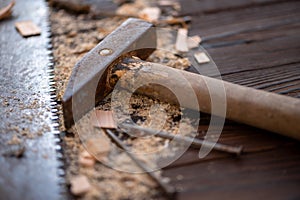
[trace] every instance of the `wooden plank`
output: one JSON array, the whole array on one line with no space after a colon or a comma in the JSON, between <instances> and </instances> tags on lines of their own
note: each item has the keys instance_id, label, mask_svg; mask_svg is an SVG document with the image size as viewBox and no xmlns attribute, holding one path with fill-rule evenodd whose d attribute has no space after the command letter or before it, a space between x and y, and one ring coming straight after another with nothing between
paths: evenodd
<instances>
[{"instance_id":1,"label":"wooden plank","mask_svg":"<svg viewBox=\"0 0 300 200\"><path fill-rule=\"evenodd\" d=\"M191 0L187 3L185 3L185 0L180 0L181 4L183 4L184 5L182 11L181 10L181 15L196 15L202 14L215 13L225 11L230 9L231 10L244 9L248 7L257 7L267 5L274 4L282 2L281 0L255 0L251 1L247 0L212 0Z\"/></svg>"},{"instance_id":2,"label":"wooden plank","mask_svg":"<svg viewBox=\"0 0 300 200\"><path fill-rule=\"evenodd\" d=\"M208 161L192 165L164 170L164 175L172 178L170 182L182 191L179 195L179 199L218 199L222 196L222 199L263 199L267 198L274 199L298 199L300 195L299 187L300 183L300 149L299 145L294 145L287 148L280 148L270 151L245 155L240 158L231 158Z\"/></svg>"},{"instance_id":3,"label":"wooden plank","mask_svg":"<svg viewBox=\"0 0 300 200\"><path fill-rule=\"evenodd\" d=\"M232 146L239 145L243 145L244 149L244 153L254 153L268 151L283 147L292 144L296 143L294 140L274 134L269 132L243 125L231 122L231 125L226 123L223 130L218 142L223 144L234 145ZM235 157L228 154L215 151L212 151L208 156L203 159L199 159L198 154L199 150L191 148L180 158L169 166L166 168L172 168L180 166L190 165L192 164L204 162L208 160L217 160L221 158L230 158ZM202 125L202 130L205 129ZM198 137L202 139L204 137ZM242 158L245 155L241 155ZM206 128L208 127L206 124Z\"/></svg>"},{"instance_id":4,"label":"wooden plank","mask_svg":"<svg viewBox=\"0 0 300 200\"><path fill-rule=\"evenodd\" d=\"M241 31L251 31L259 29L264 29L269 27L273 27L278 25L294 23L295 22L299 22L299 8L300 2L296 1L284 1L279 4L272 5L259 7L252 7L244 9L238 10L228 10L220 13L214 14L194 16L193 20L198 23L192 23L192 28L189 33L192 35L198 34L202 37L203 41L207 40L207 37L214 38L214 36L219 35L223 36L229 33L237 33ZM198 2L198 8L202 6L200 2Z\"/></svg>"},{"instance_id":5,"label":"wooden plank","mask_svg":"<svg viewBox=\"0 0 300 200\"><path fill-rule=\"evenodd\" d=\"M187 15L193 15L193 23L190 31L191 35L199 34L203 39L203 46L207 47L208 52L219 68L224 80L256 88L292 96L300 97L299 85L300 81L300 62L299 58L300 46L299 42L300 28L299 11L300 3L295 1L263 1L251 3L251 1L220 1L191 0L188 4L183 2L183 13ZM244 145L246 154L238 158L226 154L213 151L205 158L201 160L198 157L198 150L190 149L179 159L165 169L165 175L172 178L171 184L175 185L183 191L179 195L179 199L220 199L242 199L268 198L275 199L296 199L300 197L298 189L300 182L300 161L299 156L300 149L298 142L278 135L232 122L227 121L221 136L219 142L231 145ZM204 117L198 130L203 131L207 130L207 125L209 121L209 115L200 115ZM210 64L201 65L203 71L208 73L212 70Z\"/></svg>"},{"instance_id":6,"label":"wooden plank","mask_svg":"<svg viewBox=\"0 0 300 200\"><path fill-rule=\"evenodd\" d=\"M247 70L253 70L278 66L294 63L300 62L299 52L300 48L300 44L296 42L300 39L299 35L294 37L287 37L277 38L258 43L252 43L245 45L239 45L213 49L209 49L208 51L214 60L222 74L236 73Z\"/></svg>"},{"instance_id":7,"label":"wooden plank","mask_svg":"<svg viewBox=\"0 0 300 200\"><path fill-rule=\"evenodd\" d=\"M223 47L214 49L214 48L208 50L210 54L216 62L222 74L222 78L225 80L252 87L281 92L285 92L291 89L291 87L286 87L277 89L278 85L285 85L293 83L292 88L298 87L295 83L295 79L297 80L300 75L298 60L298 56L296 56L300 50L299 45L292 45L292 43L296 44L299 38L296 36L300 30L299 26L294 24L289 24L269 29L246 33L242 35L225 37L213 41L233 41L248 38L254 41L250 44L238 44L234 46ZM268 150L276 148L281 145L290 143L291 141L257 129L252 129L246 126L239 126L234 129L228 130L228 125L226 125L219 142L231 144L241 144L245 146L245 152L256 152ZM256 8L259 12L263 12L264 8L268 10L267 14L272 17L275 12L277 17L286 14L292 10L290 2L282 7L275 5L276 10L267 7L261 8ZM170 167L199 162L197 154L197 151L190 151ZM227 155L223 155L213 152L205 159L217 159L221 157L227 157ZM251 15L250 17L254 24L258 22L253 19L261 20L259 15ZM274 58L283 58L278 56L278 51L285 54L284 58L279 61ZM205 21L206 16L197 17L197 19ZM235 16L237 13L231 12L225 14ZM267 18L271 23L274 18ZM286 49L293 49L289 52L286 52ZM246 12L253 12L252 8ZM210 66L206 65L209 71ZM284 83L279 84L280 80ZM193 26L191 31L195 30ZM240 14L241 11L236 11ZM236 19L235 22L241 19ZM215 16L213 18L220 18Z\"/></svg>"}]
</instances>

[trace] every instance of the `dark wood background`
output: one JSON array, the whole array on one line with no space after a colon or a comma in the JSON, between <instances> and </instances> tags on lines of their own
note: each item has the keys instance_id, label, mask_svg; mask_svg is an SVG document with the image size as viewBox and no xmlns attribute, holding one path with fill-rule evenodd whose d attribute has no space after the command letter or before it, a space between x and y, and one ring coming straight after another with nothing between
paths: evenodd
<instances>
[{"instance_id":1,"label":"dark wood background","mask_svg":"<svg viewBox=\"0 0 300 200\"><path fill-rule=\"evenodd\" d=\"M183 10L181 15L188 15L193 17L190 35L200 35L203 39L203 45L217 65L224 80L251 87L294 97L300 99L300 1L260 0L181 0ZM234 145L243 145L246 153L239 157L234 157L224 153L212 152L204 159L198 159L198 151L192 149L185 153L183 157L164 170L164 175L171 177L171 182L180 190L179 199L300 199L300 147L299 142L271 133L251 127L227 121L219 141L223 143ZM205 123L199 129L205 129Z\"/></svg>"}]
</instances>

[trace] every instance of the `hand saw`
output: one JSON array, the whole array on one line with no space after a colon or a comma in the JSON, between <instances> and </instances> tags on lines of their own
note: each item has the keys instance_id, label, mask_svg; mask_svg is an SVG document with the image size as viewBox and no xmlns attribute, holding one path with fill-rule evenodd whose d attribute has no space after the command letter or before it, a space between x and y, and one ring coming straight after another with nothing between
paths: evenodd
<instances>
[{"instance_id":1,"label":"hand saw","mask_svg":"<svg viewBox=\"0 0 300 200\"><path fill-rule=\"evenodd\" d=\"M54 68L50 40L50 29L48 19L48 10L47 3L43 0L36 0L29 2L24 0L16 2L13 17L0 22L0 74L1 99L0 146L0 199L61 199L64 194L64 175L61 149L59 144L60 142L57 119L56 99L53 76ZM40 27L42 32L40 36L28 38L24 38L15 30L14 23L27 20L32 21Z\"/></svg>"}]
</instances>

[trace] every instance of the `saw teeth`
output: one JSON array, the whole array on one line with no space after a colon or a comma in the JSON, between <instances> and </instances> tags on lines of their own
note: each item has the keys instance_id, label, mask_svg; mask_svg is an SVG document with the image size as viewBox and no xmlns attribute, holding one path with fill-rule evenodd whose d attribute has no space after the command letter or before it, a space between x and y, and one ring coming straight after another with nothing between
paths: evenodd
<instances>
[{"instance_id":1,"label":"saw teeth","mask_svg":"<svg viewBox=\"0 0 300 200\"><path fill-rule=\"evenodd\" d=\"M49 82L49 86L53 87L57 85L56 84L53 80L52 82Z\"/></svg>"},{"instance_id":2,"label":"saw teeth","mask_svg":"<svg viewBox=\"0 0 300 200\"><path fill-rule=\"evenodd\" d=\"M53 56L49 56L49 61L53 63L54 66L54 57Z\"/></svg>"},{"instance_id":3,"label":"saw teeth","mask_svg":"<svg viewBox=\"0 0 300 200\"><path fill-rule=\"evenodd\" d=\"M51 100L53 100L53 101L56 100L56 95L52 95L50 97ZM55 108L52 109L53 111ZM56 109L57 110L57 109ZM56 112L57 112L57 111Z\"/></svg>"},{"instance_id":4,"label":"saw teeth","mask_svg":"<svg viewBox=\"0 0 300 200\"><path fill-rule=\"evenodd\" d=\"M61 152L57 152L57 153L56 157L60 160L63 160L64 158L63 154Z\"/></svg>"},{"instance_id":5,"label":"saw teeth","mask_svg":"<svg viewBox=\"0 0 300 200\"><path fill-rule=\"evenodd\" d=\"M55 141L58 145L62 142L60 138L58 136L57 138L56 136Z\"/></svg>"},{"instance_id":6,"label":"saw teeth","mask_svg":"<svg viewBox=\"0 0 300 200\"><path fill-rule=\"evenodd\" d=\"M57 173L58 173L58 176L64 176L65 175L65 171L63 169L59 169Z\"/></svg>"},{"instance_id":7,"label":"saw teeth","mask_svg":"<svg viewBox=\"0 0 300 200\"><path fill-rule=\"evenodd\" d=\"M48 50L52 50L53 49L53 45L52 44L48 44L47 47Z\"/></svg>"},{"instance_id":8,"label":"saw teeth","mask_svg":"<svg viewBox=\"0 0 300 200\"><path fill-rule=\"evenodd\" d=\"M47 73L49 74L50 73L54 73L54 69L47 69Z\"/></svg>"},{"instance_id":9,"label":"saw teeth","mask_svg":"<svg viewBox=\"0 0 300 200\"><path fill-rule=\"evenodd\" d=\"M47 65L50 71L51 70L55 70L53 69L54 67L54 63L50 63L52 62L48 63Z\"/></svg>"},{"instance_id":10,"label":"saw teeth","mask_svg":"<svg viewBox=\"0 0 300 200\"><path fill-rule=\"evenodd\" d=\"M59 118L59 117L55 115L56 116L53 116L52 115L51 120L53 120L57 121Z\"/></svg>"},{"instance_id":11,"label":"saw teeth","mask_svg":"<svg viewBox=\"0 0 300 200\"><path fill-rule=\"evenodd\" d=\"M57 102L52 102L51 101L50 106L55 106L56 107L57 106Z\"/></svg>"},{"instance_id":12,"label":"saw teeth","mask_svg":"<svg viewBox=\"0 0 300 200\"><path fill-rule=\"evenodd\" d=\"M52 51L51 50L47 50L46 53L50 56L52 56Z\"/></svg>"},{"instance_id":13,"label":"saw teeth","mask_svg":"<svg viewBox=\"0 0 300 200\"><path fill-rule=\"evenodd\" d=\"M57 170L58 182L59 187L60 199L64 199L68 195L65 178L65 161L64 154L63 150L61 146L63 142L63 135L59 130L60 123L59 122L59 118L57 106L58 106L56 92L55 69L54 71L55 64L55 60L53 55L52 34L51 29L50 12L48 12L47 15L46 24L47 24L46 28L47 30L45 34L48 39L48 43L46 46L48 58L47 70L49 83L50 103L50 108L52 124L52 133L55 137L54 143L55 141L56 158L58 162ZM51 9L47 3L48 11Z\"/></svg>"},{"instance_id":14,"label":"saw teeth","mask_svg":"<svg viewBox=\"0 0 300 200\"><path fill-rule=\"evenodd\" d=\"M56 128L58 128L59 127L59 123L53 123L53 127Z\"/></svg>"},{"instance_id":15,"label":"saw teeth","mask_svg":"<svg viewBox=\"0 0 300 200\"><path fill-rule=\"evenodd\" d=\"M60 178L58 181L59 184L65 186L66 184L66 180L65 182L64 178Z\"/></svg>"},{"instance_id":16,"label":"saw teeth","mask_svg":"<svg viewBox=\"0 0 300 200\"><path fill-rule=\"evenodd\" d=\"M56 135L60 136L60 131L56 130L58 131L53 131L53 134Z\"/></svg>"},{"instance_id":17,"label":"saw teeth","mask_svg":"<svg viewBox=\"0 0 300 200\"><path fill-rule=\"evenodd\" d=\"M56 151L61 151L62 149L60 145L56 145L55 148Z\"/></svg>"},{"instance_id":18,"label":"saw teeth","mask_svg":"<svg viewBox=\"0 0 300 200\"><path fill-rule=\"evenodd\" d=\"M55 93L56 95L56 89L54 88L50 88L49 92L51 93Z\"/></svg>"}]
</instances>

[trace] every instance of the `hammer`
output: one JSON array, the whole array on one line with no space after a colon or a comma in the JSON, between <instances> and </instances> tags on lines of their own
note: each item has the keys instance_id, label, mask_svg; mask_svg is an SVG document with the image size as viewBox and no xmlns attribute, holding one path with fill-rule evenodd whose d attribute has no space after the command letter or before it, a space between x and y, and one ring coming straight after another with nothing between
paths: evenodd
<instances>
[{"instance_id":1,"label":"hammer","mask_svg":"<svg viewBox=\"0 0 300 200\"><path fill-rule=\"evenodd\" d=\"M226 100L223 104L218 106L227 106L226 114L226 118L242 123L300 140L300 100L295 98L289 97L234 84L228 82L181 70L170 68L160 64L143 61L150 56L156 48L156 34L152 24L138 19L130 18L102 41L76 64L62 100L63 105L64 125L68 129L85 114L94 108L95 104L99 102L112 92L116 83L121 80L120 85L125 88L129 81L121 77L126 72L133 77L136 71L143 71L147 72L149 68L154 68L163 72L166 71L167 75L149 72L142 75L142 79L150 81L154 79L164 79L164 81L174 85L180 91L185 91L187 87L191 87L198 101L197 105L190 103L190 97L186 96L183 101L183 106L188 108L218 115L218 113L212 113L212 104L211 97L217 98L221 95L215 90L209 90L208 85L222 85L226 96ZM138 90L138 93L163 100L172 103L177 103L176 97L170 93L170 91L163 87L155 84L151 84ZM167 73L175 74L179 74L187 80L189 84L183 83ZM127 67L119 68L122 62L129 66L134 66L133 68ZM136 57L142 60L132 59Z\"/></svg>"}]
</instances>

